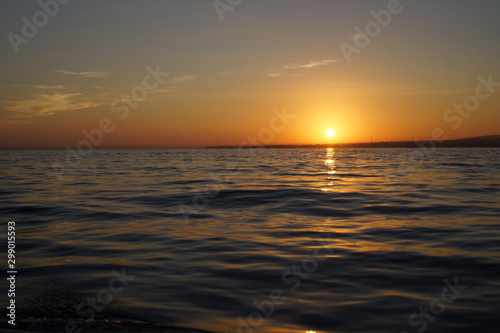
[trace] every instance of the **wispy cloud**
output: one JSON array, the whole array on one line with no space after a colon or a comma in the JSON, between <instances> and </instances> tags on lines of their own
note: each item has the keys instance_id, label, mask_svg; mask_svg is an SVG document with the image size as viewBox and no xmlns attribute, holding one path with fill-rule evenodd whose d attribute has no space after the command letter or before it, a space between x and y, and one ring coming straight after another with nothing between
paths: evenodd
<instances>
[{"instance_id":1,"label":"wispy cloud","mask_svg":"<svg viewBox=\"0 0 500 333\"><path fill-rule=\"evenodd\" d=\"M171 79L163 84L162 83L162 87L151 92L152 93L175 93L180 91L184 89L188 86L188 84L200 78L200 76L196 75L182 75L184 76L179 76Z\"/></svg>"},{"instance_id":2,"label":"wispy cloud","mask_svg":"<svg viewBox=\"0 0 500 333\"><path fill-rule=\"evenodd\" d=\"M222 71L215 73L216 76L220 76L224 77L231 76L236 76L255 73L257 72L260 73L264 70L263 69L259 67L260 68L250 68L238 70L235 70L225 69Z\"/></svg>"},{"instance_id":3,"label":"wispy cloud","mask_svg":"<svg viewBox=\"0 0 500 333\"><path fill-rule=\"evenodd\" d=\"M363 96L412 96L425 95L429 96L434 95L448 95L465 94L469 91L466 89L444 89L438 86L431 87L429 86L424 87L417 85L406 85L398 84L394 85L379 83L365 83L339 82L331 86L327 90L330 95L332 91L342 96L356 97Z\"/></svg>"},{"instance_id":4,"label":"wispy cloud","mask_svg":"<svg viewBox=\"0 0 500 333\"><path fill-rule=\"evenodd\" d=\"M233 74L234 73L226 69L223 70L223 71L216 74L218 76L225 76Z\"/></svg>"},{"instance_id":5,"label":"wispy cloud","mask_svg":"<svg viewBox=\"0 0 500 333\"><path fill-rule=\"evenodd\" d=\"M22 87L20 88L28 87L32 87L32 85L24 84L2 84L3 87Z\"/></svg>"},{"instance_id":6,"label":"wispy cloud","mask_svg":"<svg viewBox=\"0 0 500 333\"><path fill-rule=\"evenodd\" d=\"M291 74L287 72L301 69L313 69L322 66L328 66L330 65L338 62L338 60L330 59L325 59L323 60L310 60L308 63L304 64L289 64L285 65L283 69L272 71L268 73L269 78L270 77L278 77L287 75Z\"/></svg>"},{"instance_id":7,"label":"wispy cloud","mask_svg":"<svg viewBox=\"0 0 500 333\"><path fill-rule=\"evenodd\" d=\"M177 77L173 79L173 81L178 82L189 82L194 80L200 77L196 75L185 75L183 76Z\"/></svg>"},{"instance_id":8,"label":"wispy cloud","mask_svg":"<svg viewBox=\"0 0 500 333\"><path fill-rule=\"evenodd\" d=\"M180 90L178 89L157 89L153 91L150 92L153 93L174 93Z\"/></svg>"},{"instance_id":9,"label":"wispy cloud","mask_svg":"<svg viewBox=\"0 0 500 333\"><path fill-rule=\"evenodd\" d=\"M16 113L16 116L21 117L25 117L48 116L60 112L83 109L97 106L98 104L84 100L81 93L71 93L66 94L53 92L49 94L39 93L35 94L29 99L3 103L6 110Z\"/></svg>"},{"instance_id":10,"label":"wispy cloud","mask_svg":"<svg viewBox=\"0 0 500 333\"><path fill-rule=\"evenodd\" d=\"M311 69L315 68L319 66L327 66L333 63L337 63L339 61L330 59L326 59L324 60L310 60L309 63L305 64L290 64L285 66L285 69L290 70L304 68Z\"/></svg>"},{"instance_id":11,"label":"wispy cloud","mask_svg":"<svg viewBox=\"0 0 500 333\"><path fill-rule=\"evenodd\" d=\"M65 89L65 86L63 85L55 85L51 86L47 85L36 85L35 88L41 90L58 90Z\"/></svg>"},{"instance_id":12,"label":"wispy cloud","mask_svg":"<svg viewBox=\"0 0 500 333\"><path fill-rule=\"evenodd\" d=\"M3 119L0 123L0 129L4 131L23 130L28 128L36 122L32 120L20 119Z\"/></svg>"},{"instance_id":13,"label":"wispy cloud","mask_svg":"<svg viewBox=\"0 0 500 333\"><path fill-rule=\"evenodd\" d=\"M106 72L95 72L91 71L81 72L76 72L61 70L55 70L58 72L64 74L77 76L81 77L92 78L104 78L110 76L110 74Z\"/></svg>"}]
</instances>

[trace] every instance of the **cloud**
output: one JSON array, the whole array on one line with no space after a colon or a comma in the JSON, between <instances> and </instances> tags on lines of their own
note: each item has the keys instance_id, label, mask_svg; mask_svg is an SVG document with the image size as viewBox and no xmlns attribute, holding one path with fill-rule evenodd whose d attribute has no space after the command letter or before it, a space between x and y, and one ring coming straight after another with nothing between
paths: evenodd
<instances>
[{"instance_id":1,"label":"cloud","mask_svg":"<svg viewBox=\"0 0 500 333\"><path fill-rule=\"evenodd\" d=\"M155 90L150 92L151 93L174 93L178 91L178 89L159 89Z\"/></svg>"},{"instance_id":2,"label":"cloud","mask_svg":"<svg viewBox=\"0 0 500 333\"><path fill-rule=\"evenodd\" d=\"M269 72L268 75L270 77L278 77L287 75L290 74L286 72L295 70L304 69L313 69L317 67L324 66L328 66L334 63L338 63L338 60L330 59L325 59L323 60L310 60L308 63L304 64L289 64L285 65L283 69Z\"/></svg>"},{"instance_id":3,"label":"cloud","mask_svg":"<svg viewBox=\"0 0 500 333\"><path fill-rule=\"evenodd\" d=\"M45 85L38 85L34 88L41 90L52 90L65 89L65 86L63 85L55 85L51 86Z\"/></svg>"},{"instance_id":4,"label":"cloud","mask_svg":"<svg viewBox=\"0 0 500 333\"><path fill-rule=\"evenodd\" d=\"M262 69L260 68L249 68L241 70L230 70L226 68L222 71L214 74L217 76L232 76L241 75L258 72L261 72Z\"/></svg>"},{"instance_id":5,"label":"cloud","mask_svg":"<svg viewBox=\"0 0 500 333\"><path fill-rule=\"evenodd\" d=\"M180 91L184 89L188 86L188 84L199 78L201 76L195 75L183 75L185 76L180 76L172 79L168 81L162 85L162 88L158 88L150 93L175 93Z\"/></svg>"},{"instance_id":6,"label":"cloud","mask_svg":"<svg viewBox=\"0 0 500 333\"><path fill-rule=\"evenodd\" d=\"M189 82L194 80L200 77L196 75L183 75L185 76L178 77L173 79L173 81L178 82Z\"/></svg>"},{"instance_id":7,"label":"cloud","mask_svg":"<svg viewBox=\"0 0 500 333\"><path fill-rule=\"evenodd\" d=\"M0 129L7 131L17 130L26 129L28 128L36 122L32 120L14 119L5 119L7 120L2 120L0 124Z\"/></svg>"},{"instance_id":8,"label":"cloud","mask_svg":"<svg viewBox=\"0 0 500 333\"><path fill-rule=\"evenodd\" d=\"M4 104L5 108L9 111L16 113L16 116L21 117L25 117L48 116L60 112L83 109L97 106L98 104L91 102L82 100L81 93L64 94L55 92L50 94L38 93L33 95L32 98L20 101L8 102Z\"/></svg>"},{"instance_id":9,"label":"cloud","mask_svg":"<svg viewBox=\"0 0 500 333\"><path fill-rule=\"evenodd\" d=\"M224 70L223 71L216 74L218 76L224 76L231 75L232 73L232 72L226 69Z\"/></svg>"},{"instance_id":10,"label":"cloud","mask_svg":"<svg viewBox=\"0 0 500 333\"><path fill-rule=\"evenodd\" d=\"M32 85L24 84L2 84L2 86L7 87L32 87Z\"/></svg>"},{"instance_id":11,"label":"cloud","mask_svg":"<svg viewBox=\"0 0 500 333\"><path fill-rule=\"evenodd\" d=\"M285 76L284 71L275 71L268 73L268 77L278 77Z\"/></svg>"},{"instance_id":12,"label":"cloud","mask_svg":"<svg viewBox=\"0 0 500 333\"><path fill-rule=\"evenodd\" d=\"M319 66L326 66L339 61L335 60L325 59L326 60L321 60L317 61L313 60L310 60L308 64L294 64L286 65L285 68L286 70L290 70L303 68L312 69Z\"/></svg>"},{"instance_id":13,"label":"cloud","mask_svg":"<svg viewBox=\"0 0 500 333\"><path fill-rule=\"evenodd\" d=\"M9 126L7 127L17 126L21 127L22 126L26 126L34 124L35 122L31 120L24 120L16 119L12 119L10 120L5 120L1 123L4 125Z\"/></svg>"},{"instance_id":14,"label":"cloud","mask_svg":"<svg viewBox=\"0 0 500 333\"><path fill-rule=\"evenodd\" d=\"M61 70L55 70L58 72L64 74L77 76L89 78L104 78L110 76L110 74L105 72L95 72L91 71L81 72L76 72Z\"/></svg>"}]
</instances>

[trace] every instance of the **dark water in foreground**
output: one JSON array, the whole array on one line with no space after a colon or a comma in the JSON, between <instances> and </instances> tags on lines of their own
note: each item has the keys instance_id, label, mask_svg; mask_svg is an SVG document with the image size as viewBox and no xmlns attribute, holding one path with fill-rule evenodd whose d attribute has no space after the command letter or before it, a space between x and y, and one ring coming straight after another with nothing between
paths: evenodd
<instances>
[{"instance_id":1,"label":"dark water in foreground","mask_svg":"<svg viewBox=\"0 0 500 333\"><path fill-rule=\"evenodd\" d=\"M268 332L418 332L499 332L500 313L500 149L441 149L410 163L407 159L418 150L396 149L283 149L263 149L255 152L232 150L97 150L63 176L63 183L58 182L51 165L64 162L64 151L1 151L1 183L2 249L5 254L6 222L17 221L17 320L33 321L53 305L60 322L87 319L92 311L85 302L77 315L75 309L88 296L99 300L97 314L133 319L139 318L224 332ZM111 270L123 271L136 277L120 285ZM8 288L3 281L1 295Z\"/></svg>"}]
</instances>

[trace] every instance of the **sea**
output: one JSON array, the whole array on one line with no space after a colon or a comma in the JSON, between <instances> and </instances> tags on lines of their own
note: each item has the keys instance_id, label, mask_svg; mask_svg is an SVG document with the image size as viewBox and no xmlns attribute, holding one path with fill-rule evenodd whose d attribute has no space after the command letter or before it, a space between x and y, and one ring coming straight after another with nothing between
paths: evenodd
<instances>
[{"instance_id":1,"label":"sea","mask_svg":"<svg viewBox=\"0 0 500 333\"><path fill-rule=\"evenodd\" d=\"M11 317L2 315L0 327L38 332L170 332L178 326L215 332L254 333L325 333L500 332L500 148L434 148L430 146L413 149L343 149L333 148L287 149L257 148L241 149L165 149L95 150L79 154L62 150L0 151L2 276L15 269L15 326L7 322ZM1 308L9 306L11 282L4 277L0 284ZM7 267L8 246L15 245L15 267ZM12 221L15 226L15 242L8 242L8 225Z\"/></svg>"}]
</instances>

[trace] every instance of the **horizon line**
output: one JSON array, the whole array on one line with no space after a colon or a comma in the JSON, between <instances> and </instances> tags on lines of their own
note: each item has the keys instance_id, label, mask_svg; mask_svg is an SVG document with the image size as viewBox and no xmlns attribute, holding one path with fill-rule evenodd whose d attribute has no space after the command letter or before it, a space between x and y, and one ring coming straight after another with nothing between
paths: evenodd
<instances>
[{"instance_id":1,"label":"horizon line","mask_svg":"<svg viewBox=\"0 0 500 333\"><path fill-rule=\"evenodd\" d=\"M193 146L141 146L116 146L92 147L92 150L114 150L137 149L209 149L220 148L233 149L241 147L244 148L253 148L257 147L264 148L277 148L281 147L286 148L291 148L295 147L300 148L326 148L330 147L339 148L343 148L337 146L363 145L400 144L407 144L427 142L436 142L438 145L447 142L472 140L477 141L485 140L493 141L498 140L497 144L500 145L500 134L495 134L493 135L489 135L442 140L439 141L435 140L400 140L395 141L391 140L364 142L347 142L307 144L293 144L287 143L277 144L245 146L237 145L227 145ZM77 150L67 144L65 147L56 146L36 147L0 147L0 150L4 151L15 150L68 150L68 145L71 150ZM365 149L370 147L361 147ZM377 148L384 148L382 147L374 147Z\"/></svg>"}]
</instances>

